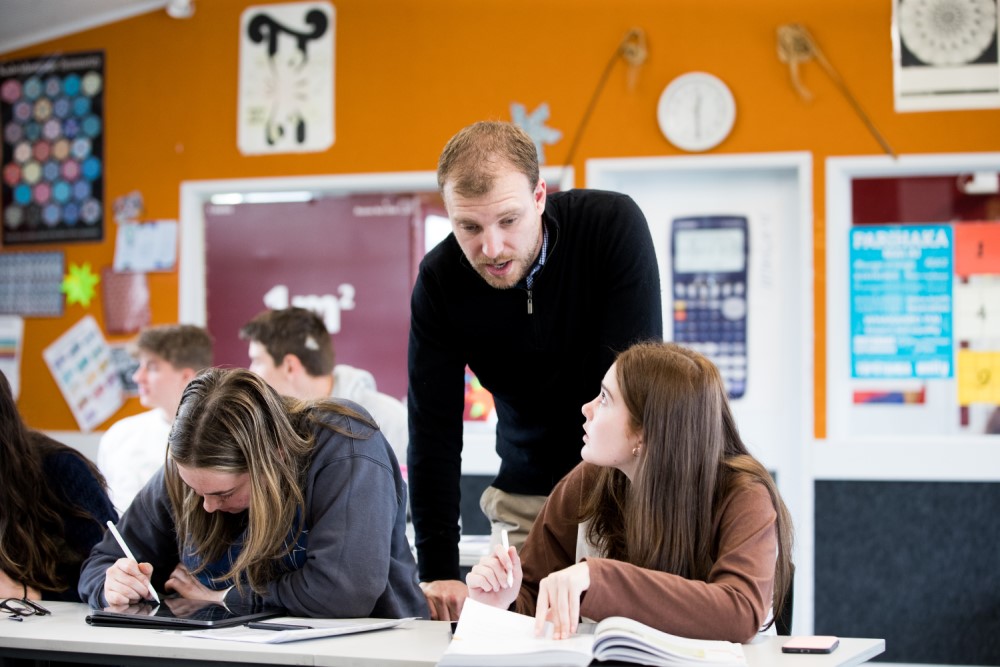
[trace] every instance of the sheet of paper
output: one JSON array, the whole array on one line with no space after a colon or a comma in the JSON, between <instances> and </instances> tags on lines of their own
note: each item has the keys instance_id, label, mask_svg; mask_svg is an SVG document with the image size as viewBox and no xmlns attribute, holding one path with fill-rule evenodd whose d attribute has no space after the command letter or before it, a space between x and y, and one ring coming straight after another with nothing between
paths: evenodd
<instances>
[{"instance_id":1,"label":"sheet of paper","mask_svg":"<svg viewBox=\"0 0 1000 667\"><path fill-rule=\"evenodd\" d=\"M987 338L1000 338L1000 275L973 275L965 282L956 282L954 289L954 332L956 340L975 341Z\"/></svg>"},{"instance_id":2,"label":"sheet of paper","mask_svg":"<svg viewBox=\"0 0 1000 667\"><path fill-rule=\"evenodd\" d=\"M120 334L135 333L151 323L150 295L146 273L136 272L118 273L109 268L102 270L101 284L103 296L104 324L108 334Z\"/></svg>"},{"instance_id":3,"label":"sheet of paper","mask_svg":"<svg viewBox=\"0 0 1000 667\"><path fill-rule=\"evenodd\" d=\"M83 432L88 432L94 429L123 405L122 387L106 341L94 318L88 314L74 325L43 351L43 356L58 386Z\"/></svg>"},{"instance_id":4,"label":"sheet of paper","mask_svg":"<svg viewBox=\"0 0 1000 667\"><path fill-rule=\"evenodd\" d=\"M966 276L976 274L1000 274L1000 224L993 222L966 223L955 224L955 256L954 267L955 273L961 276Z\"/></svg>"},{"instance_id":5,"label":"sheet of paper","mask_svg":"<svg viewBox=\"0 0 1000 667\"><path fill-rule=\"evenodd\" d=\"M209 639L274 644L359 633L394 628L414 620L415 617L385 620L381 619L325 619L290 617L267 619L264 623L276 625L300 625L311 626L307 629L283 630L251 629L245 626L238 626L185 632L184 636Z\"/></svg>"},{"instance_id":6,"label":"sheet of paper","mask_svg":"<svg viewBox=\"0 0 1000 667\"><path fill-rule=\"evenodd\" d=\"M8 253L0 253L0 313L17 314L25 316L61 316L63 312L63 295L60 289L63 280L65 257L64 252L24 252Z\"/></svg>"},{"instance_id":7,"label":"sheet of paper","mask_svg":"<svg viewBox=\"0 0 1000 667\"><path fill-rule=\"evenodd\" d=\"M176 263L178 226L177 220L161 220L139 223L127 223L118 226L113 267L116 272L149 272L173 270Z\"/></svg>"},{"instance_id":8,"label":"sheet of paper","mask_svg":"<svg viewBox=\"0 0 1000 667\"><path fill-rule=\"evenodd\" d=\"M535 637L535 621L534 617L494 608L467 598L464 604L458 625L453 638L452 646L458 647L458 653L469 655L517 654L559 650L590 655L594 639L592 634L581 634L562 640L551 639L552 625L546 623L545 636Z\"/></svg>"},{"instance_id":9,"label":"sheet of paper","mask_svg":"<svg viewBox=\"0 0 1000 667\"><path fill-rule=\"evenodd\" d=\"M975 403L1000 404L1000 351L978 351L962 349L958 351L957 360L957 373L958 403L963 406Z\"/></svg>"}]
</instances>

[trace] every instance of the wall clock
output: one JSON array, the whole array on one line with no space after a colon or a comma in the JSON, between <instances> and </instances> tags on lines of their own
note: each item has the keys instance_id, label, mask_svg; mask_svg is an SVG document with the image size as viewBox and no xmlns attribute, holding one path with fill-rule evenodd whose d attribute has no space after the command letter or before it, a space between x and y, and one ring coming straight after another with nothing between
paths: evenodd
<instances>
[{"instance_id":1,"label":"wall clock","mask_svg":"<svg viewBox=\"0 0 1000 667\"><path fill-rule=\"evenodd\" d=\"M686 151L699 152L714 148L729 135L735 122L736 108L734 98L727 85L714 75L702 72L689 72L675 78L664 90L658 102L657 117L660 129L668 140L676 147Z\"/></svg>"}]
</instances>

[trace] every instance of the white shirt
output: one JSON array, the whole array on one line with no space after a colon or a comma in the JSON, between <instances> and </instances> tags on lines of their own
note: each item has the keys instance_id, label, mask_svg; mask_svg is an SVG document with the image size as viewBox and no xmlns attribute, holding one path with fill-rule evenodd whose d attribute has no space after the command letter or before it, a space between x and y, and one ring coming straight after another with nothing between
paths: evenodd
<instances>
[{"instance_id":1,"label":"white shirt","mask_svg":"<svg viewBox=\"0 0 1000 667\"><path fill-rule=\"evenodd\" d=\"M401 401L377 390L374 378L370 372L344 364L339 364L334 367L333 373L334 383L330 398L340 398L354 401L369 411L393 449L405 478L406 466L406 454L408 443L408 431L407 410Z\"/></svg>"},{"instance_id":2,"label":"white shirt","mask_svg":"<svg viewBox=\"0 0 1000 667\"><path fill-rule=\"evenodd\" d=\"M120 514L128 507L134 497L165 461L167 441L171 426L166 419L162 410L155 409L144 413L122 419L111 426L101 438L97 458L98 467L107 480L111 499Z\"/></svg>"}]
</instances>

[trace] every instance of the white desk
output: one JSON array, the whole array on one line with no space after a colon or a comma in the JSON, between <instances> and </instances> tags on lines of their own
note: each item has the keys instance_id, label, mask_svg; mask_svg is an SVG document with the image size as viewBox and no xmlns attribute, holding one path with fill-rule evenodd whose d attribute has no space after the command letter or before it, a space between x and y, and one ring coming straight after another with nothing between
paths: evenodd
<instances>
[{"instance_id":1,"label":"white desk","mask_svg":"<svg viewBox=\"0 0 1000 667\"><path fill-rule=\"evenodd\" d=\"M776 636L760 636L752 643L743 645L744 651L749 666L800 667L849 667L862 664L885 651L885 640L866 638L841 638L838 648L831 654L782 654L780 647L790 637Z\"/></svg>"},{"instance_id":2,"label":"white desk","mask_svg":"<svg viewBox=\"0 0 1000 667\"><path fill-rule=\"evenodd\" d=\"M220 667L224 664L257 664L312 665L327 667L434 666L441 657L451 638L450 624L445 622L415 621L402 628L278 645L266 645L210 640L185 637L183 632L166 632L148 629L93 627L84 622L89 609L83 603L44 603L54 613L45 617L30 617L19 623L0 619L0 658L19 658L146 666L154 666L186 662L213 662ZM844 667L860 664L884 651L884 640L843 638L833 655L803 655L781 654L780 646L786 638L772 637L744 646L750 667Z\"/></svg>"}]
</instances>

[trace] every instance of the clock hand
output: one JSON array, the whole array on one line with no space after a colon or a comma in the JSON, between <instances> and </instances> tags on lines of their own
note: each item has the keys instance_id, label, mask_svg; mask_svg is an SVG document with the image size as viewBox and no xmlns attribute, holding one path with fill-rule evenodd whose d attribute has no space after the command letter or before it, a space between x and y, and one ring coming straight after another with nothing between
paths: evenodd
<instances>
[{"instance_id":1,"label":"clock hand","mask_svg":"<svg viewBox=\"0 0 1000 667\"><path fill-rule=\"evenodd\" d=\"M702 135L701 126L702 115L701 113L702 99L700 93L696 93L694 101L694 133L696 138L700 139Z\"/></svg>"}]
</instances>

